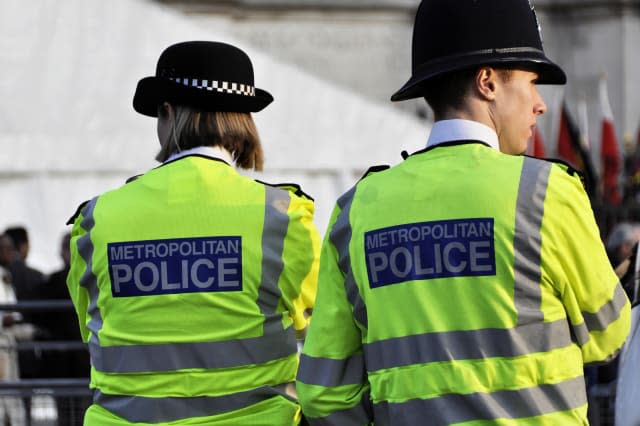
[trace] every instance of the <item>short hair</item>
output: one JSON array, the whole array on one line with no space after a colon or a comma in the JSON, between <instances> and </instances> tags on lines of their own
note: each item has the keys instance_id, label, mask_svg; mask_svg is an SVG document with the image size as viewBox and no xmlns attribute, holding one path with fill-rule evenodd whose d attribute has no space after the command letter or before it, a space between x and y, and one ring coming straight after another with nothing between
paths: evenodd
<instances>
[{"instance_id":1,"label":"short hair","mask_svg":"<svg viewBox=\"0 0 640 426\"><path fill-rule=\"evenodd\" d=\"M424 98L433 111L436 117L442 116L448 109L459 109L463 106L465 98L479 68L475 67L446 73L435 77L429 80L424 86Z\"/></svg>"},{"instance_id":2,"label":"short hair","mask_svg":"<svg viewBox=\"0 0 640 426\"><path fill-rule=\"evenodd\" d=\"M26 228L21 226L14 227L6 228L5 233L11 240L15 248L17 249L23 245L23 244L28 243L28 234Z\"/></svg>"},{"instance_id":3,"label":"short hair","mask_svg":"<svg viewBox=\"0 0 640 426\"><path fill-rule=\"evenodd\" d=\"M465 99L475 79L477 72L485 66L474 66L476 67L457 70L434 77L424 85L424 98L433 111L436 118L440 117L446 113L449 109L459 110L464 105ZM488 65L486 66L496 69L502 81L508 81L511 77L513 69L502 66Z\"/></svg>"},{"instance_id":4,"label":"short hair","mask_svg":"<svg viewBox=\"0 0 640 426\"><path fill-rule=\"evenodd\" d=\"M161 141L161 150L155 158L159 161L165 161L172 154L180 151L201 146L219 146L230 152L238 167L246 169L262 170L264 160L261 142L253 119L250 113L230 112L210 112L183 105L174 106L175 114L175 119L169 135L166 141ZM164 113L164 108L159 108L159 116Z\"/></svg>"}]
</instances>

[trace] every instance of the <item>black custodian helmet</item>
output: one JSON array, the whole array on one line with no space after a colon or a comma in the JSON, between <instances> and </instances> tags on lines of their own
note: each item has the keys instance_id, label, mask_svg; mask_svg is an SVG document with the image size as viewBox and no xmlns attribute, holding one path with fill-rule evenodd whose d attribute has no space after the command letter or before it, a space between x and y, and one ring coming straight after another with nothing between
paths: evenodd
<instances>
[{"instance_id":1,"label":"black custodian helmet","mask_svg":"<svg viewBox=\"0 0 640 426\"><path fill-rule=\"evenodd\" d=\"M424 83L436 76L474 66L511 64L537 72L539 76L538 84L566 84L566 75L560 67L547 58L543 50L540 29L534 9L529 0L423 0L418 8L415 21L412 46L412 75L408 82L391 97L392 102L422 97L424 89Z\"/></svg>"}]
</instances>

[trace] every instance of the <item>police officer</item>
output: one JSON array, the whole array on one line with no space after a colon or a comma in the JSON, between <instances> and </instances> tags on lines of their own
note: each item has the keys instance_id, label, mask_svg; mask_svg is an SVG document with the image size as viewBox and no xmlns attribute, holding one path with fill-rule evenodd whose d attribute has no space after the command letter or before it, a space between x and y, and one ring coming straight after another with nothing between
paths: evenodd
<instances>
[{"instance_id":1,"label":"police officer","mask_svg":"<svg viewBox=\"0 0 640 426\"><path fill-rule=\"evenodd\" d=\"M255 181L239 174L233 165L248 169L262 169L262 149L251 113L261 110L274 100L268 92L255 87L251 59L241 50L225 43L198 41L171 45L160 55L155 76L141 79L132 102L137 113L157 118L161 165L119 188L97 196L81 207L74 220L71 242L71 268L67 282L79 319L83 338L89 345L92 366L91 385L94 390L94 403L86 412L84 425L172 424L197 425L294 425L302 418L293 385L298 364L296 331L304 332L315 297L320 242L312 221L314 202L295 185L279 187Z\"/></svg>"},{"instance_id":2,"label":"police officer","mask_svg":"<svg viewBox=\"0 0 640 426\"><path fill-rule=\"evenodd\" d=\"M629 330L629 303L607 258L589 202L578 175L566 166L519 155L524 152L538 116L547 109L536 88L537 83L565 84L565 73L544 55L535 11L527 0L423 0L417 11L413 41L413 76L391 99L395 101L424 97L435 113L435 123L424 148L395 167L370 173L337 201L322 250L318 298L297 378L297 388L304 415L317 425L389 425L514 424L587 425L587 403L583 373L583 364L608 360L619 350Z\"/></svg>"}]
</instances>

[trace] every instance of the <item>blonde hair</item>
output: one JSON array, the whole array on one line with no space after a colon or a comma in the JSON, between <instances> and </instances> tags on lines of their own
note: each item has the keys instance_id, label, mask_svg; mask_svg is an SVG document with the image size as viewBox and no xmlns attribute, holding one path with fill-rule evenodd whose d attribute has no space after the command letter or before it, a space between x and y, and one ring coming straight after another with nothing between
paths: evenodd
<instances>
[{"instance_id":1,"label":"blonde hair","mask_svg":"<svg viewBox=\"0 0 640 426\"><path fill-rule=\"evenodd\" d=\"M155 159L159 161L166 161L173 153L200 146L219 146L230 152L237 166L244 169L262 170L264 161L262 147L256 126L250 113L228 112L209 112L196 109L188 106L179 105L174 107L175 116L169 136L166 141L161 141L161 148Z\"/></svg>"}]
</instances>

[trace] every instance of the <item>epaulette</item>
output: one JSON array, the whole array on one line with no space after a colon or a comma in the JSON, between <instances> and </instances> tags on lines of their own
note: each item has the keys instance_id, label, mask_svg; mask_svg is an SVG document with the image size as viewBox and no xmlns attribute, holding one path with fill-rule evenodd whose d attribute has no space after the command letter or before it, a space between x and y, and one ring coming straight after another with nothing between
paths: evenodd
<instances>
[{"instance_id":1,"label":"epaulette","mask_svg":"<svg viewBox=\"0 0 640 426\"><path fill-rule=\"evenodd\" d=\"M82 202L77 208L74 214L70 217L66 223L66 225L72 225L74 224L76 219L80 216L82 210L85 206L90 200L85 200L87 201Z\"/></svg>"},{"instance_id":2,"label":"epaulette","mask_svg":"<svg viewBox=\"0 0 640 426\"><path fill-rule=\"evenodd\" d=\"M370 175L376 173L389 169L391 167L388 165L377 165L369 168L363 175L359 180L360 181L364 179Z\"/></svg>"},{"instance_id":3,"label":"epaulette","mask_svg":"<svg viewBox=\"0 0 640 426\"><path fill-rule=\"evenodd\" d=\"M311 201L315 201L313 197L303 191L299 184L291 183L281 183L275 184L266 182L256 179L254 179L256 182L273 187L281 189L286 190L300 197L305 198Z\"/></svg>"},{"instance_id":4,"label":"epaulette","mask_svg":"<svg viewBox=\"0 0 640 426\"><path fill-rule=\"evenodd\" d=\"M126 184L127 184L136 180L142 176L143 176L143 174L139 174L128 178L125 183Z\"/></svg>"},{"instance_id":5,"label":"epaulette","mask_svg":"<svg viewBox=\"0 0 640 426\"><path fill-rule=\"evenodd\" d=\"M557 165L568 174L571 176L575 176L579 178L582 183L583 187L585 187L585 178L583 173L575 168L567 162L563 160L555 158L541 158L525 155L526 157L535 158L544 161L552 163Z\"/></svg>"}]
</instances>

